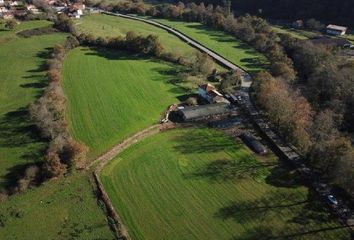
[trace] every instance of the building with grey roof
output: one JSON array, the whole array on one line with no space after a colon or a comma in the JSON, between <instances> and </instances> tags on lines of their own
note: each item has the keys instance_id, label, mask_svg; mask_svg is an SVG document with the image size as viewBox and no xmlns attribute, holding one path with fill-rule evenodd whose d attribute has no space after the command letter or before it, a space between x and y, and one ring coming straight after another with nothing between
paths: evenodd
<instances>
[{"instance_id":1,"label":"building with grey roof","mask_svg":"<svg viewBox=\"0 0 354 240\"><path fill-rule=\"evenodd\" d=\"M187 107L183 109L178 110L178 112L179 116L183 118L184 121L188 121L201 119L209 117L215 115L223 114L227 113L231 111L229 104L223 103L217 103L215 104L210 104L197 106Z\"/></svg>"}]
</instances>

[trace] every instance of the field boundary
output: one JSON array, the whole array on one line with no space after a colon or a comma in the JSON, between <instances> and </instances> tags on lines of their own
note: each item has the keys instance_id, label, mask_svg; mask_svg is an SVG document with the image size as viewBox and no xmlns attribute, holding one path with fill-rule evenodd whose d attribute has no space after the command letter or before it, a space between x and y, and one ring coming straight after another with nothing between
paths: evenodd
<instances>
[{"instance_id":1,"label":"field boundary","mask_svg":"<svg viewBox=\"0 0 354 240\"><path fill-rule=\"evenodd\" d=\"M91 163L88 167L93 167L96 163L100 163L96 167L96 168L93 172L93 176L98 190L97 195L104 203L107 211L108 219L113 219L113 223L112 226L117 239L125 240L129 240L131 239L127 230L123 223L123 222L119 215L115 209L101 181L100 180L99 175L103 168L107 164L112 160L120 153L132 145L148 137L159 133L160 132L175 128L177 126L169 122L162 124L156 124L145 129L139 132L132 136L127 138L120 143L114 146Z\"/></svg>"}]
</instances>

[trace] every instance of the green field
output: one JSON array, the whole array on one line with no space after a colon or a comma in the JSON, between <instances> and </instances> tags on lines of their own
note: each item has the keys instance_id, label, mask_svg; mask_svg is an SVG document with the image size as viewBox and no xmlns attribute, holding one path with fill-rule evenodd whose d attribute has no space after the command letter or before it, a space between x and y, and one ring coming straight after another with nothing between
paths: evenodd
<instances>
[{"instance_id":1,"label":"green field","mask_svg":"<svg viewBox=\"0 0 354 240\"><path fill-rule=\"evenodd\" d=\"M11 199L0 204L0 239L8 240L29 240L33 239L50 240L64 240L71 239L94 240L111 240L115 239L108 226L107 221L102 209L98 205L87 176L80 174L76 174L70 177L47 182L42 186L33 190L29 190L25 193L13 196Z\"/></svg>"},{"instance_id":2,"label":"green field","mask_svg":"<svg viewBox=\"0 0 354 240\"><path fill-rule=\"evenodd\" d=\"M175 36L170 34L166 31L145 23L133 20L112 16L101 14L93 14L86 16L81 19L76 21L75 27L79 32L90 33L96 36L109 37L123 36L130 31L134 31L143 35L147 35L152 34L158 35L166 51L176 53L185 56L191 56L196 50Z\"/></svg>"},{"instance_id":3,"label":"green field","mask_svg":"<svg viewBox=\"0 0 354 240\"><path fill-rule=\"evenodd\" d=\"M243 42L238 40L232 36L205 26L199 23L190 23L177 21L173 21L164 19L153 19L162 23L172 27L184 33L195 40L203 44L237 65L250 72L258 71L262 70L267 67L268 63L267 59L260 53L250 46Z\"/></svg>"},{"instance_id":4,"label":"green field","mask_svg":"<svg viewBox=\"0 0 354 240\"><path fill-rule=\"evenodd\" d=\"M0 59L1 63L0 72L0 190L13 182L17 174L28 164L42 160L47 143L39 137L30 121L27 111L28 105L41 95L43 89L46 85L45 70L45 62L51 47L58 43L63 43L67 34L58 33L27 38L17 37L16 32L27 29L48 26L52 23L45 21L31 21L20 23L14 30L9 31L0 26ZM19 240L44 239L114 239L108 225L104 213L99 207L88 177L79 173L66 178L50 181L35 189L11 196L7 201L0 203L0 239L15 239Z\"/></svg>"},{"instance_id":5,"label":"green field","mask_svg":"<svg viewBox=\"0 0 354 240\"><path fill-rule=\"evenodd\" d=\"M203 129L180 129L166 132L148 138L130 147L108 164L101 174L102 181L109 195L133 239L243 239L324 239L329 240L350 239L349 234L336 221L332 220L326 209L301 183L296 173L279 164L273 157L258 159L249 152L243 145L215 130Z\"/></svg>"},{"instance_id":6,"label":"green field","mask_svg":"<svg viewBox=\"0 0 354 240\"><path fill-rule=\"evenodd\" d=\"M316 35L316 34L311 32L298 29L290 28L279 26L273 25L272 28L275 32L280 33L289 34L293 37L299 39L304 40L308 39L311 35L311 34Z\"/></svg>"},{"instance_id":7,"label":"green field","mask_svg":"<svg viewBox=\"0 0 354 240\"><path fill-rule=\"evenodd\" d=\"M68 118L70 122L70 129L74 137L87 144L90 148L90 157L95 157L127 137L159 121L161 115L167 108L171 104L179 101L177 97L186 93L181 88L170 83L178 80L175 71L175 67L160 62L154 59L141 58L130 53L101 50L96 51L85 48L77 48L69 53L65 60L63 72L64 76L64 88L68 101Z\"/></svg>"},{"instance_id":8,"label":"green field","mask_svg":"<svg viewBox=\"0 0 354 240\"><path fill-rule=\"evenodd\" d=\"M46 84L44 65L49 52L49 49L57 43L64 42L66 34L59 33L28 38L23 38L17 37L15 33L21 30L51 25L48 21L32 21L22 23L13 30L9 32L0 26L0 59L1 63L0 72L0 189L9 179L6 175L26 164L41 160L41 155L45 145L33 131L26 108L40 95L43 88Z\"/></svg>"}]
</instances>

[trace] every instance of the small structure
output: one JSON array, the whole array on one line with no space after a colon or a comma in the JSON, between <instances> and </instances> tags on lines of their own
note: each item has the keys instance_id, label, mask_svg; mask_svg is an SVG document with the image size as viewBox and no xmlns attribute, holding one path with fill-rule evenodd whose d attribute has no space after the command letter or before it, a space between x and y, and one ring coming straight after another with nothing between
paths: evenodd
<instances>
[{"instance_id":1,"label":"small structure","mask_svg":"<svg viewBox=\"0 0 354 240\"><path fill-rule=\"evenodd\" d=\"M215 104L211 104L196 106L188 107L181 109L178 110L178 115L185 121L190 121L197 120L213 116L214 115L224 114L230 112L231 110L228 104L222 103L217 103Z\"/></svg>"},{"instance_id":2,"label":"small structure","mask_svg":"<svg viewBox=\"0 0 354 240\"><path fill-rule=\"evenodd\" d=\"M303 28L304 26L304 21L302 20L296 20L296 21L292 23L292 27L297 28Z\"/></svg>"},{"instance_id":3,"label":"small structure","mask_svg":"<svg viewBox=\"0 0 354 240\"><path fill-rule=\"evenodd\" d=\"M327 34L338 36L342 36L346 34L347 28L348 27L346 27L335 25L330 24L330 25L327 26L326 30Z\"/></svg>"},{"instance_id":4,"label":"small structure","mask_svg":"<svg viewBox=\"0 0 354 240\"><path fill-rule=\"evenodd\" d=\"M256 153L259 154L263 154L267 153L267 151L263 144L260 143L255 137L248 133L245 133L240 136L244 143L251 149Z\"/></svg>"},{"instance_id":5,"label":"small structure","mask_svg":"<svg viewBox=\"0 0 354 240\"><path fill-rule=\"evenodd\" d=\"M84 4L80 3L77 3L70 5L68 9L68 14L70 17L79 18L83 15L83 12L85 9L86 8Z\"/></svg>"},{"instance_id":6,"label":"small structure","mask_svg":"<svg viewBox=\"0 0 354 240\"><path fill-rule=\"evenodd\" d=\"M39 14L40 12L38 8L34 5L32 4L30 4L26 6L26 8L27 10L32 12L34 14Z\"/></svg>"},{"instance_id":7,"label":"small structure","mask_svg":"<svg viewBox=\"0 0 354 240\"><path fill-rule=\"evenodd\" d=\"M229 104L230 102L226 99L223 96L220 92L218 92L214 86L208 83L199 86L198 91L199 96L200 96L206 100L210 103L224 103Z\"/></svg>"}]
</instances>

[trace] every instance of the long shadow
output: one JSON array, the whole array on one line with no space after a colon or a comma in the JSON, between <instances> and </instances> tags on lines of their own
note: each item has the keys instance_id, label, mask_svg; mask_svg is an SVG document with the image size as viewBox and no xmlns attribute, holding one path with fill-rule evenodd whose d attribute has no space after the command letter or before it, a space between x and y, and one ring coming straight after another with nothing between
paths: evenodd
<instances>
[{"instance_id":1,"label":"long shadow","mask_svg":"<svg viewBox=\"0 0 354 240\"><path fill-rule=\"evenodd\" d=\"M225 141L225 136L220 133L211 135L204 131L195 130L199 132L190 133L186 133L176 136L174 140L177 144L175 147L176 150L183 154L196 153L200 153L215 152L222 151L229 148L236 150L242 146L236 144L232 141Z\"/></svg>"},{"instance_id":2,"label":"long shadow","mask_svg":"<svg viewBox=\"0 0 354 240\"><path fill-rule=\"evenodd\" d=\"M18 182L18 181L22 179L25 175L26 170L31 166L37 165L41 168L41 163L33 164L35 163L26 163L24 164L20 164L12 167L8 169L8 173L4 176L1 177L2 181L2 185L8 195L11 195L17 192ZM38 186L43 182L44 176L43 174L38 174L34 180L33 178L30 184L32 187L37 186Z\"/></svg>"},{"instance_id":3,"label":"long shadow","mask_svg":"<svg viewBox=\"0 0 354 240\"><path fill-rule=\"evenodd\" d=\"M268 169L274 166L276 163L261 163L254 159L247 157L240 157L232 160L226 159L216 160L206 165L194 172L186 174L185 175L186 178L193 178L197 179L202 178L206 178L213 182L217 182L236 181L241 179L252 178L257 179L268 173Z\"/></svg>"},{"instance_id":4,"label":"long shadow","mask_svg":"<svg viewBox=\"0 0 354 240\"><path fill-rule=\"evenodd\" d=\"M20 158L24 160L27 164L16 165L5 170L7 171L6 176L1 176L2 180L0 184L0 188L5 187L5 189L10 190L18 179L18 176L22 175L25 168L32 164L40 162L43 157L47 141L48 140L42 138L38 129L33 123L30 118L27 105L0 115L0 146L7 148L20 148ZM27 71L28 74L21 77L29 81L29 83L23 83L18 87L25 88L32 88L36 91L35 95L37 98L41 96L44 88L47 84L45 74L42 72L46 70L46 61L50 56L51 48L47 48L42 51L37 53L36 57L40 58L41 60L37 68Z\"/></svg>"}]
</instances>

